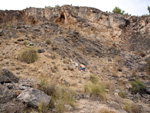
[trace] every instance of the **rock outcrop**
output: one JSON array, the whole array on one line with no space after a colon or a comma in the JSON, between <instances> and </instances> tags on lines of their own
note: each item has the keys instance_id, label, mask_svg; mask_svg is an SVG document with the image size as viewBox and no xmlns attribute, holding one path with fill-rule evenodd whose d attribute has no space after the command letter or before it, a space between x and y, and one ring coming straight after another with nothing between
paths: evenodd
<instances>
[{"instance_id":1,"label":"rock outcrop","mask_svg":"<svg viewBox=\"0 0 150 113\"><path fill-rule=\"evenodd\" d=\"M148 62L150 58L150 16L139 16L141 17L126 15L116 14L104 12L94 8L84 7L76 7L67 5L60 7L30 8L19 11L0 11L0 63L0 67L6 67L13 70L13 73L6 69L2 69L0 76L0 112L6 111L9 105L11 111L12 107L9 103L13 105L19 102L22 109L28 105L37 106L40 104L47 104L50 102L51 98L45 94L43 92L33 88L32 81L19 79L17 76L28 78L32 77L38 79L38 81L44 78L48 79L57 83L57 84L75 88L81 94L80 98L90 99L90 96L82 96L81 90L84 84L88 82L92 73L103 81L109 81L109 85L113 82L115 91L111 99L112 102L108 102L110 106L116 109L120 109L124 106L126 99L120 99L119 93L134 103L138 103L145 111L141 109L142 113L150 112L149 106L150 96L150 90L148 81L150 80ZM39 59L32 64L27 64L18 60L18 55L22 48L31 47L31 46L37 49ZM136 81L137 79L143 82L136 83L138 89L140 84L144 89L142 93L137 92L136 94L132 94L130 90L132 88L131 81ZM84 64L86 68L86 72L80 72L78 69L79 64ZM44 84L43 80L40 84ZM106 89L108 93L110 89ZM13 112L21 112L17 110ZM124 88L122 93L121 88ZM70 108L66 104L66 107ZM89 106L85 111L89 109ZM145 83L143 87L143 83Z\"/></svg>"},{"instance_id":2,"label":"rock outcrop","mask_svg":"<svg viewBox=\"0 0 150 113\"><path fill-rule=\"evenodd\" d=\"M51 97L47 95L43 92L39 90L31 88L27 89L21 92L20 96L19 94L17 98L22 101L28 103L30 105L38 107L41 103L43 106L47 106L50 102Z\"/></svg>"},{"instance_id":3,"label":"rock outcrop","mask_svg":"<svg viewBox=\"0 0 150 113\"><path fill-rule=\"evenodd\" d=\"M8 70L4 68L3 70L2 68L2 72L0 74L0 83L17 83L19 80L20 79L16 77L13 73Z\"/></svg>"},{"instance_id":4,"label":"rock outcrop","mask_svg":"<svg viewBox=\"0 0 150 113\"><path fill-rule=\"evenodd\" d=\"M42 105L43 106L47 106L49 104L51 97L47 95L43 92L37 89L31 88L32 87L31 83L31 79L30 81L26 79L20 79L13 74L10 70L6 69L2 69L2 72L0 78L1 83L0 84L0 112L14 113L19 112L23 112L26 108L27 110L27 106L31 106L38 107L41 103Z\"/></svg>"}]
</instances>

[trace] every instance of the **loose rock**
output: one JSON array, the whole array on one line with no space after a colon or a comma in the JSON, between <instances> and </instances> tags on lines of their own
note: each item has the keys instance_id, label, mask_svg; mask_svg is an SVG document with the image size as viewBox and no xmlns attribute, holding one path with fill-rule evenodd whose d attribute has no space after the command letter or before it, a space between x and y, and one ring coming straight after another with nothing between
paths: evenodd
<instances>
[{"instance_id":1,"label":"loose rock","mask_svg":"<svg viewBox=\"0 0 150 113\"><path fill-rule=\"evenodd\" d=\"M25 102L30 105L38 107L39 104L44 104L42 105L47 106L49 103L51 99L51 97L47 95L43 92L37 89L29 88L27 89L22 92L21 93L17 98L19 98L17 99Z\"/></svg>"},{"instance_id":2,"label":"loose rock","mask_svg":"<svg viewBox=\"0 0 150 113\"><path fill-rule=\"evenodd\" d=\"M17 83L19 80L20 79L16 77L12 72L7 69L3 68L5 69L2 69L2 72L0 74L0 83L9 83L13 82Z\"/></svg>"}]
</instances>

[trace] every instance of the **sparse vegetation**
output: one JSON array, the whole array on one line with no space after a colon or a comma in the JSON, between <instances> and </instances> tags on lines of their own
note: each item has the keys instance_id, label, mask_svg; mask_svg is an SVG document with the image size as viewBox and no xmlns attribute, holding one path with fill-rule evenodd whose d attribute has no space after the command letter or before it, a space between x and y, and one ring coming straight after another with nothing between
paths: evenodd
<instances>
[{"instance_id":1,"label":"sparse vegetation","mask_svg":"<svg viewBox=\"0 0 150 113\"><path fill-rule=\"evenodd\" d=\"M35 62L38 58L37 51L33 48L28 48L30 47L26 48L25 48L20 51L18 56L19 60L27 63L31 63Z\"/></svg>"},{"instance_id":2,"label":"sparse vegetation","mask_svg":"<svg viewBox=\"0 0 150 113\"><path fill-rule=\"evenodd\" d=\"M149 76L150 74L150 59L148 59L146 67L146 71Z\"/></svg>"},{"instance_id":3,"label":"sparse vegetation","mask_svg":"<svg viewBox=\"0 0 150 113\"><path fill-rule=\"evenodd\" d=\"M39 87L43 88L47 83L46 79L44 78L42 79L41 80L39 86Z\"/></svg>"},{"instance_id":4,"label":"sparse vegetation","mask_svg":"<svg viewBox=\"0 0 150 113\"><path fill-rule=\"evenodd\" d=\"M140 81L138 80L134 80L136 81L132 81L131 84L132 86L131 91L134 93L143 93L145 89L145 85Z\"/></svg>"},{"instance_id":5,"label":"sparse vegetation","mask_svg":"<svg viewBox=\"0 0 150 113\"><path fill-rule=\"evenodd\" d=\"M49 109L46 105L45 107L41 102L38 106L38 109L35 109L35 111L40 111L37 113L48 113Z\"/></svg>"},{"instance_id":6,"label":"sparse vegetation","mask_svg":"<svg viewBox=\"0 0 150 113\"><path fill-rule=\"evenodd\" d=\"M101 108L103 109L99 110L99 113L117 113L113 111L105 108Z\"/></svg>"},{"instance_id":7,"label":"sparse vegetation","mask_svg":"<svg viewBox=\"0 0 150 113\"><path fill-rule=\"evenodd\" d=\"M97 98L97 97L101 99L102 100L106 100L107 99L106 96L105 86L101 83L99 83L93 84L92 82L88 82L84 87L85 92L87 93L91 93L91 94L93 98Z\"/></svg>"},{"instance_id":8,"label":"sparse vegetation","mask_svg":"<svg viewBox=\"0 0 150 113\"><path fill-rule=\"evenodd\" d=\"M128 112L131 112L131 104L127 103L125 103L124 106L124 110Z\"/></svg>"},{"instance_id":9,"label":"sparse vegetation","mask_svg":"<svg viewBox=\"0 0 150 113\"><path fill-rule=\"evenodd\" d=\"M74 105L76 93L72 90L64 88L65 87L61 87L51 84L53 85L51 85L47 83L48 84L46 84L42 87L39 88L42 90L47 94L51 96L51 101L49 105L49 108L56 108L56 111L59 113L61 113L65 111L66 110L65 105L69 105L73 107L75 107L75 103Z\"/></svg>"},{"instance_id":10,"label":"sparse vegetation","mask_svg":"<svg viewBox=\"0 0 150 113\"><path fill-rule=\"evenodd\" d=\"M136 77L137 75L136 74L136 70L132 70L132 77Z\"/></svg>"},{"instance_id":11,"label":"sparse vegetation","mask_svg":"<svg viewBox=\"0 0 150 113\"><path fill-rule=\"evenodd\" d=\"M29 44L25 41L23 43L23 45L27 46L25 45Z\"/></svg>"},{"instance_id":12,"label":"sparse vegetation","mask_svg":"<svg viewBox=\"0 0 150 113\"><path fill-rule=\"evenodd\" d=\"M43 109L43 106L41 102L38 106L38 109L40 113L42 113Z\"/></svg>"},{"instance_id":13,"label":"sparse vegetation","mask_svg":"<svg viewBox=\"0 0 150 113\"><path fill-rule=\"evenodd\" d=\"M53 65L55 66L51 67L51 71L54 73L58 71L58 66L57 65Z\"/></svg>"},{"instance_id":14,"label":"sparse vegetation","mask_svg":"<svg viewBox=\"0 0 150 113\"><path fill-rule=\"evenodd\" d=\"M84 86L84 92L86 93L90 93L92 98L97 99L98 98L104 101L107 100L107 93L105 92L109 92L114 90L114 84L110 81L100 81L100 79L98 78L99 77L93 74L91 74L89 79L89 83L88 81Z\"/></svg>"},{"instance_id":15,"label":"sparse vegetation","mask_svg":"<svg viewBox=\"0 0 150 113\"><path fill-rule=\"evenodd\" d=\"M121 98L125 98L126 96L124 91L120 91L118 94Z\"/></svg>"},{"instance_id":16,"label":"sparse vegetation","mask_svg":"<svg viewBox=\"0 0 150 113\"><path fill-rule=\"evenodd\" d=\"M113 81L103 81L102 83L105 87L105 88L109 90L110 93L110 91L113 92L115 88L115 86Z\"/></svg>"},{"instance_id":17,"label":"sparse vegetation","mask_svg":"<svg viewBox=\"0 0 150 113\"><path fill-rule=\"evenodd\" d=\"M113 9L113 13L120 14L124 14L126 12L122 10L118 7L116 7Z\"/></svg>"},{"instance_id":18,"label":"sparse vegetation","mask_svg":"<svg viewBox=\"0 0 150 113\"><path fill-rule=\"evenodd\" d=\"M90 77L90 81L94 84L96 84L99 80L99 78L93 74L91 74Z\"/></svg>"},{"instance_id":19,"label":"sparse vegetation","mask_svg":"<svg viewBox=\"0 0 150 113\"><path fill-rule=\"evenodd\" d=\"M129 113L140 113L141 111L140 112L140 108L137 104L129 103L130 102L124 104L124 110L128 112Z\"/></svg>"}]
</instances>

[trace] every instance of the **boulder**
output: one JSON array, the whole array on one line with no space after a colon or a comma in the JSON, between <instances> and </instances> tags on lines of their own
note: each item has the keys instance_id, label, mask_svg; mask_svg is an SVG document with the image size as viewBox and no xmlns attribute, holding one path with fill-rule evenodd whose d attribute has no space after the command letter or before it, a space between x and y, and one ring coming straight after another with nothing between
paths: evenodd
<instances>
[{"instance_id":1,"label":"boulder","mask_svg":"<svg viewBox=\"0 0 150 113\"><path fill-rule=\"evenodd\" d=\"M29 88L25 90L20 93L20 95L18 95L17 99L22 101L28 104L33 106L38 107L39 104L41 104L45 106L47 106L49 103L51 99L51 97L44 93L44 92L37 89L31 88Z\"/></svg>"},{"instance_id":2,"label":"boulder","mask_svg":"<svg viewBox=\"0 0 150 113\"><path fill-rule=\"evenodd\" d=\"M16 84L19 80L19 78L15 76L12 72L5 68L3 69L2 70L0 74L0 83L10 83L15 82Z\"/></svg>"}]
</instances>

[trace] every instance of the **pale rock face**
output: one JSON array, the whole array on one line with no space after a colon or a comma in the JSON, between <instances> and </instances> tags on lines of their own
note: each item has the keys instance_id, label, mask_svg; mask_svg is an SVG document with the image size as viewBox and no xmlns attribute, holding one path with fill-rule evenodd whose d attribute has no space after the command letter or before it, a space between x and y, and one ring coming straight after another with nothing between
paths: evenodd
<instances>
[{"instance_id":1,"label":"pale rock face","mask_svg":"<svg viewBox=\"0 0 150 113\"><path fill-rule=\"evenodd\" d=\"M22 101L23 101L29 104L34 106L38 106L40 104L47 106L49 103L51 99L51 97L47 95L43 92L39 90L31 88L29 88L21 92L20 96L19 94L17 98Z\"/></svg>"}]
</instances>

